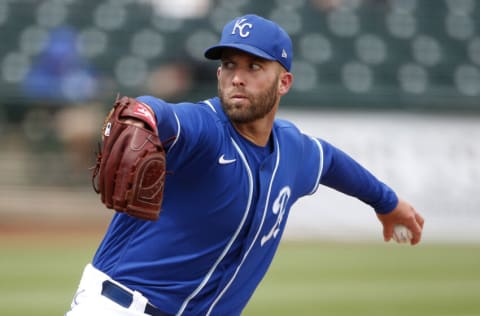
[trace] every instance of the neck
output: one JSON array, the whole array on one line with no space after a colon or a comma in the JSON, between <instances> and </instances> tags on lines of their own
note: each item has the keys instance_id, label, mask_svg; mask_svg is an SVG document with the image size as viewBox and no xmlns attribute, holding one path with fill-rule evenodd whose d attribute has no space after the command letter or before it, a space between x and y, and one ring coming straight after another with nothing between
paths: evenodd
<instances>
[{"instance_id":1,"label":"neck","mask_svg":"<svg viewBox=\"0 0 480 316\"><path fill-rule=\"evenodd\" d=\"M268 115L268 116L250 123L238 123L232 122L232 124L239 134L251 142L258 146L266 146L269 140L271 132L273 127L274 117L273 115Z\"/></svg>"}]
</instances>

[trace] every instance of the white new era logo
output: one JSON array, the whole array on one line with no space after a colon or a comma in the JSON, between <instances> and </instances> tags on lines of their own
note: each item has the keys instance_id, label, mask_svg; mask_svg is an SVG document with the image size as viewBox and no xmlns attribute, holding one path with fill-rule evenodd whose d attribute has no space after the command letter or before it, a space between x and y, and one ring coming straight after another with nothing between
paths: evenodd
<instances>
[{"instance_id":1,"label":"white new era logo","mask_svg":"<svg viewBox=\"0 0 480 316\"><path fill-rule=\"evenodd\" d=\"M288 55L286 51L284 50L286 49L282 49L282 52L281 57L284 58L288 58Z\"/></svg>"}]
</instances>

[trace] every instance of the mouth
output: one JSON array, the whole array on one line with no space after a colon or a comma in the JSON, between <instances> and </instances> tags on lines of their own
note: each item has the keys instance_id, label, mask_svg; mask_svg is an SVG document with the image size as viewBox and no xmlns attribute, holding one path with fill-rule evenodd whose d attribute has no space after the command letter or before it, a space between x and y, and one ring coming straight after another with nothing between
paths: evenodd
<instances>
[{"instance_id":1,"label":"mouth","mask_svg":"<svg viewBox=\"0 0 480 316\"><path fill-rule=\"evenodd\" d=\"M237 100L239 101L247 99L247 96L243 94L237 93L236 94L232 94L230 98L233 100Z\"/></svg>"}]
</instances>

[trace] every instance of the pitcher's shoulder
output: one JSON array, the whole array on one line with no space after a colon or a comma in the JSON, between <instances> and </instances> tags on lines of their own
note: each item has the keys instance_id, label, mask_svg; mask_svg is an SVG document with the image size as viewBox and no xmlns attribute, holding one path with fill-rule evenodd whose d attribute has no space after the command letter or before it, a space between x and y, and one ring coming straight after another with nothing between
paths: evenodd
<instances>
[{"instance_id":1,"label":"pitcher's shoulder","mask_svg":"<svg viewBox=\"0 0 480 316\"><path fill-rule=\"evenodd\" d=\"M291 134L296 136L300 136L303 135L302 131L300 130L296 124L288 120L282 119L276 119L274 123L274 130L278 133L282 133Z\"/></svg>"}]
</instances>

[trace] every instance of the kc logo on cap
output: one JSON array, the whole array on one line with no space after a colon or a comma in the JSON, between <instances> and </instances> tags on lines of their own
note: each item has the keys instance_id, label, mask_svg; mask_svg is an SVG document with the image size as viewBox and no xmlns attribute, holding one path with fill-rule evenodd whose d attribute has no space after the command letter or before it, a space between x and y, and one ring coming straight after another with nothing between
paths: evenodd
<instances>
[{"instance_id":1,"label":"kc logo on cap","mask_svg":"<svg viewBox=\"0 0 480 316\"><path fill-rule=\"evenodd\" d=\"M237 30L240 36L244 38L249 36L250 34L250 32L246 30L245 29L245 28L249 29L249 30L253 28L253 25L250 23L246 23L247 19L245 18L241 18L243 19L238 19L235 23L231 34L236 34Z\"/></svg>"},{"instance_id":2,"label":"kc logo on cap","mask_svg":"<svg viewBox=\"0 0 480 316\"><path fill-rule=\"evenodd\" d=\"M205 51L205 58L217 60L221 58L223 49L228 48L234 48L256 56L265 59L279 62L287 71L290 71L293 55L291 39L284 29L274 22L253 14L249 14L235 19L226 24L223 30L219 44L212 46Z\"/></svg>"}]
</instances>

